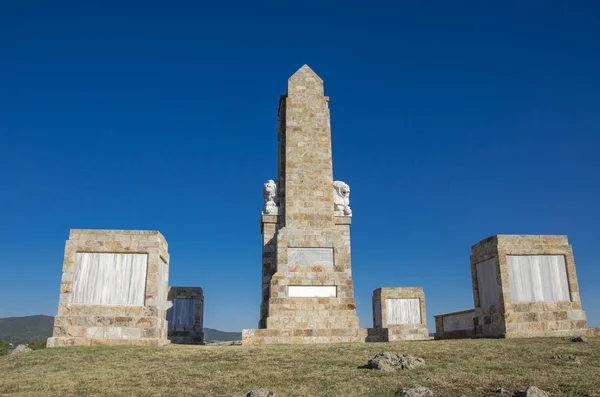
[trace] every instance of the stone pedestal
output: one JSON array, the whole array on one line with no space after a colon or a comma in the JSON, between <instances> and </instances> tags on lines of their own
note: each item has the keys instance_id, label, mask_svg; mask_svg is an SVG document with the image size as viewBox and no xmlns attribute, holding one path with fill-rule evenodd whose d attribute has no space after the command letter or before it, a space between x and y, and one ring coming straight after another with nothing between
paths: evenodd
<instances>
[{"instance_id":1,"label":"stone pedestal","mask_svg":"<svg viewBox=\"0 0 600 397\"><path fill-rule=\"evenodd\" d=\"M586 316L582 309L572 249L568 242L567 236L543 235L497 235L481 241L472 247L471 264L475 310L475 336L519 338L521 337L586 335Z\"/></svg>"},{"instance_id":2,"label":"stone pedestal","mask_svg":"<svg viewBox=\"0 0 600 397\"><path fill-rule=\"evenodd\" d=\"M381 288L374 290L372 299L373 307L373 329L386 329L387 341L408 340L425 340L429 339L429 335L426 322L425 298L422 287L398 287L394 288Z\"/></svg>"},{"instance_id":3,"label":"stone pedestal","mask_svg":"<svg viewBox=\"0 0 600 397\"><path fill-rule=\"evenodd\" d=\"M586 317L581 304L573 254L567 236L549 235L496 235L481 241L472 247L471 266L475 309L436 316L436 339L467 337L491 337L514 338L560 336L581 336L586 334Z\"/></svg>"},{"instance_id":4,"label":"stone pedestal","mask_svg":"<svg viewBox=\"0 0 600 397\"><path fill-rule=\"evenodd\" d=\"M279 147L279 167L278 180L265 182L264 195L265 203L260 223L263 241L261 317L258 330L243 330L243 344L353 342L364 341L365 335L359 330L351 274L350 235L351 213L349 205L349 188L344 182L333 182L328 97L324 96L323 82L306 64L289 79L287 94L280 98L278 135Z\"/></svg>"},{"instance_id":5,"label":"stone pedestal","mask_svg":"<svg viewBox=\"0 0 600 397\"><path fill-rule=\"evenodd\" d=\"M166 308L169 259L166 239L157 231L115 230L71 230L69 239L66 243L58 311L54 321L53 336L48 339L48 347L104 345L144 345L161 346L168 343L167 336Z\"/></svg>"},{"instance_id":6,"label":"stone pedestal","mask_svg":"<svg viewBox=\"0 0 600 397\"><path fill-rule=\"evenodd\" d=\"M203 318L204 300L202 288L198 287L169 287L167 311L168 331L168 338L172 343L187 344L201 344L204 342L203 335Z\"/></svg>"}]
</instances>

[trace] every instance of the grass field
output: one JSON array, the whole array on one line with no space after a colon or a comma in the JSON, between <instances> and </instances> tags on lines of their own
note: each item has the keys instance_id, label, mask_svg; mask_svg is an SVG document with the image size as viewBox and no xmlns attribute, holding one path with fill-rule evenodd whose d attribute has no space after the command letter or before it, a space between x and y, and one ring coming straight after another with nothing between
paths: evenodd
<instances>
[{"instance_id":1,"label":"grass field","mask_svg":"<svg viewBox=\"0 0 600 397\"><path fill-rule=\"evenodd\" d=\"M162 348L134 347L77 347L40 350L17 356L0 357L0 396L213 396L240 396L255 388L264 387L275 391L279 397L308 396L391 396L403 386L420 384L433 390L436 396L500 396L494 391L499 387L517 390L534 384L556 396L600 396L600 338L590 338L590 344L573 343L566 339L469 340L320 345L305 345L252 347L238 346L170 346ZM359 368L377 353L386 350L423 357L427 364L425 368L397 373L387 373ZM574 365L552 360L553 355L566 353L578 356L584 364Z\"/></svg>"}]
</instances>

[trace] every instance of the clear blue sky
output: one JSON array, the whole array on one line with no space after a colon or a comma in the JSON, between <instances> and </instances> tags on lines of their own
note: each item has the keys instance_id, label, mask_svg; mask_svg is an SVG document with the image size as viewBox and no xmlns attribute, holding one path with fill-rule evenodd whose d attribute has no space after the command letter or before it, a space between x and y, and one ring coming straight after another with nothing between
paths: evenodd
<instances>
[{"instance_id":1,"label":"clear blue sky","mask_svg":"<svg viewBox=\"0 0 600 397\"><path fill-rule=\"evenodd\" d=\"M0 241L2 256L0 284L0 317L56 313L64 246L70 228L159 229L167 239L171 256L170 284L205 288L205 326L227 330L257 327L261 290L261 239L259 225L262 182L276 176L276 120L279 95L285 93L287 78L306 62L324 79L331 106L335 178L348 182L352 189L352 260L358 311L363 328L371 324L371 291L382 286L424 286L430 330L434 314L473 307L469 258L472 244L493 234L567 234L574 249L583 304L591 325L600 325L598 226L600 222L600 7L596 1L420 2L238 2L67 2L5 1L0 6Z\"/></svg>"}]
</instances>

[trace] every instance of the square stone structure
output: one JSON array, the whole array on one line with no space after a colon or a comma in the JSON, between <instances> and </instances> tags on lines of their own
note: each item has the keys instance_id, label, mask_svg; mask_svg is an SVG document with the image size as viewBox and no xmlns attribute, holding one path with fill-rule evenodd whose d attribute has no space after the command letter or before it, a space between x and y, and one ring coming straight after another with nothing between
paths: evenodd
<instances>
[{"instance_id":1,"label":"square stone structure","mask_svg":"<svg viewBox=\"0 0 600 397\"><path fill-rule=\"evenodd\" d=\"M496 235L481 241L472 247L471 266L475 308L472 313L461 313L462 319L456 317L457 313L446 314L441 320L436 319L436 338L451 337L450 330L446 325L463 323L461 327L465 333L472 332L472 336L514 338L560 336L574 336L585 335L587 330L586 317L581 304L572 248L568 242L567 236L551 235ZM470 315L472 320L472 329L468 328Z\"/></svg>"},{"instance_id":2,"label":"square stone structure","mask_svg":"<svg viewBox=\"0 0 600 397\"><path fill-rule=\"evenodd\" d=\"M247 345L297 343L364 342L366 333L360 332L355 303L353 283L351 275L350 227L352 217L348 202L349 188L345 183L333 181L329 99L324 95L323 80L305 64L288 81L287 94L280 97L278 116L278 181L270 180L265 185L265 206L260 222L262 237L262 304L258 330L243 330L242 342Z\"/></svg>"},{"instance_id":3,"label":"square stone structure","mask_svg":"<svg viewBox=\"0 0 600 397\"><path fill-rule=\"evenodd\" d=\"M168 336L169 340L174 343L187 344L203 344L203 318L204 300L202 287L169 287L168 300L167 306Z\"/></svg>"},{"instance_id":4,"label":"square stone structure","mask_svg":"<svg viewBox=\"0 0 600 397\"><path fill-rule=\"evenodd\" d=\"M70 238L66 242L58 312L54 320L53 336L48 339L48 347L107 345L130 345L161 346L168 343L167 334L166 307L169 264L168 243L159 231L119 230L70 230Z\"/></svg>"},{"instance_id":5,"label":"square stone structure","mask_svg":"<svg viewBox=\"0 0 600 397\"><path fill-rule=\"evenodd\" d=\"M373 329L387 329L387 341L408 340L429 340L429 335L426 322L425 297L422 287L397 287L395 288L381 288L374 290L372 299L373 309Z\"/></svg>"}]
</instances>

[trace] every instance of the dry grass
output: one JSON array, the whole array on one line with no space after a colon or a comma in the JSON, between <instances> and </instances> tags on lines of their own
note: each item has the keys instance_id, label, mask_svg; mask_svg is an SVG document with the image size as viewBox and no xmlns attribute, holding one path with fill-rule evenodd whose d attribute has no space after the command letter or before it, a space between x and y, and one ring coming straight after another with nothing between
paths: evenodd
<instances>
[{"instance_id":1,"label":"dry grass","mask_svg":"<svg viewBox=\"0 0 600 397\"><path fill-rule=\"evenodd\" d=\"M499 395L493 391L499 387L515 389L536 385L550 392L552 396L600 396L600 338L590 338L590 344L574 343L564 339L498 340L468 340L326 345L246 347L242 346L170 346L163 348L121 347L66 348L40 350L17 356L0 357L0 396L203 396L240 396L254 388L265 387L275 391L279 397L308 396L392 396L400 387L418 384L431 388L437 396L474 396ZM423 357L427 363L426 368L398 373L386 373L358 368L378 352L386 350ZM581 357L582 365L571 365L553 360L551 356L563 353Z\"/></svg>"}]
</instances>

